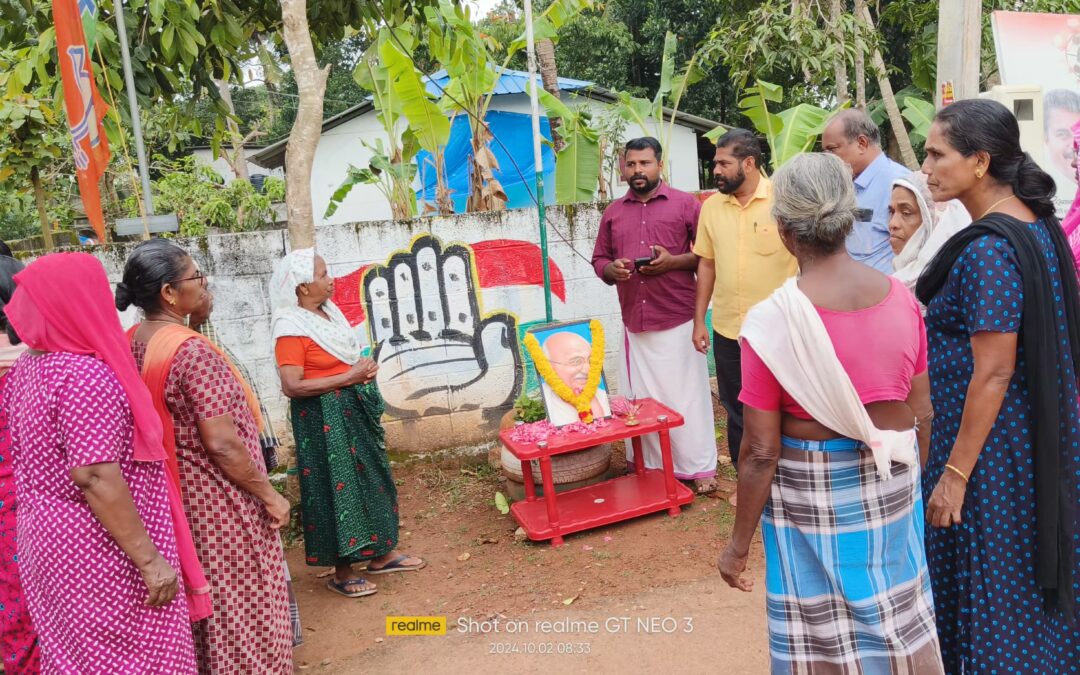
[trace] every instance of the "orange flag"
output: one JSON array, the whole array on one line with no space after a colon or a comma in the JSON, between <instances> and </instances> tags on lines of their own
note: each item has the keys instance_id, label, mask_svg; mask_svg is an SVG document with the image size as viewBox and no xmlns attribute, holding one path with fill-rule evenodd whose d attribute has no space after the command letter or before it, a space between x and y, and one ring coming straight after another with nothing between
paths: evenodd
<instances>
[{"instance_id":1,"label":"orange flag","mask_svg":"<svg viewBox=\"0 0 1080 675\"><path fill-rule=\"evenodd\" d=\"M96 8L94 0L52 0L58 53L63 85L66 111L73 143L79 190L87 216L101 242L105 242L105 226L98 183L109 165L110 153L108 142L101 123L108 108L98 92L91 69L91 53L84 33L82 13L87 13L92 21Z\"/></svg>"}]
</instances>

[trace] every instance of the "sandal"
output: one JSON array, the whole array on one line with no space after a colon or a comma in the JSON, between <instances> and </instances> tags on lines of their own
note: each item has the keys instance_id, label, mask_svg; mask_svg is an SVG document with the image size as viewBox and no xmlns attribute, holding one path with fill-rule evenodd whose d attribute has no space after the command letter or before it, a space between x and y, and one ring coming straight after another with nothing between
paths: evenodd
<instances>
[{"instance_id":1,"label":"sandal","mask_svg":"<svg viewBox=\"0 0 1080 675\"><path fill-rule=\"evenodd\" d=\"M416 565L404 565L400 563L413 556L402 554L398 554L393 560L379 568L373 569L369 564L366 571L370 575L399 572L418 571L426 566L426 561L421 560L420 564Z\"/></svg>"},{"instance_id":2,"label":"sandal","mask_svg":"<svg viewBox=\"0 0 1080 675\"><path fill-rule=\"evenodd\" d=\"M378 591L375 585L362 578L358 578L348 579L342 582L337 582L335 578L331 577L327 581L326 585L328 589L334 592L350 598L356 598L375 594ZM351 592L346 589L350 586L360 586L362 590L354 591Z\"/></svg>"},{"instance_id":3,"label":"sandal","mask_svg":"<svg viewBox=\"0 0 1080 675\"><path fill-rule=\"evenodd\" d=\"M695 488L696 495L708 495L716 492L718 488L717 481L713 478L704 478L694 480Z\"/></svg>"}]
</instances>

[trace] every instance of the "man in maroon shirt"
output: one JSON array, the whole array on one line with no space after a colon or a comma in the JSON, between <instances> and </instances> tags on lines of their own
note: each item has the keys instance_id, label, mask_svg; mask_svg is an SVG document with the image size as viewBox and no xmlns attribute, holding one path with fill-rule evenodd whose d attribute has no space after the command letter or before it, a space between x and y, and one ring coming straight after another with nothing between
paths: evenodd
<instances>
[{"instance_id":1,"label":"man in maroon shirt","mask_svg":"<svg viewBox=\"0 0 1080 675\"><path fill-rule=\"evenodd\" d=\"M653 398L683 414L686 424L671 431L675 475L680 479L694 481L699 493L714 492L717 457L711 395L706 357L694 349L690 338L693 330L697 257L691 250L701 205L693 195L672 188L662 181L662 149L656 138L644 137L627 142L622 173L630 188L625 196L610 203L602 217L592 260L597 275L609 285L616 285L625 329L620 371L620 392L629 398ZM663 468L657 435L653 433L643 438L644 461L647 468ZM633 461L628 447L628 461Z\"/></svg>"}]
</instances>

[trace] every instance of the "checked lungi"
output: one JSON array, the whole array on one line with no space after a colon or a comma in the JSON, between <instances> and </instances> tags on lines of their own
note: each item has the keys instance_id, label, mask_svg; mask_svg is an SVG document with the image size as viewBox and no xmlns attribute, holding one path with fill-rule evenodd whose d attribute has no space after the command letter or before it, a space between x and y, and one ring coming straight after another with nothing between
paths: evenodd
<instances>
[{"instance_id":1,"label":"checked lungi","mask_svg":"<svg viewBox=\"0 0 1080 675\"><path fill-rule=\"evenodd\" d=\"M766 556L767 609L772 673L866 675L884 673L928 675L943 673L923 541L924 520L918 467L892 463L892 479L879 478L871 453L855 440L805 441L784 437L782 453L761 524Z\"/></svg>"}]
</instances>

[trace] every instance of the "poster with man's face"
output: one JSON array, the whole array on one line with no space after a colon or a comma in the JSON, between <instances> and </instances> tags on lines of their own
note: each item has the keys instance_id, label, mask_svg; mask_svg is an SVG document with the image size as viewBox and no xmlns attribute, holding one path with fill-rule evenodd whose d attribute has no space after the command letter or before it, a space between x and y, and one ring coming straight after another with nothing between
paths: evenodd
<instances>
[{"instance_id":1,"label":"poster with man's face","mask_svg":"<svg viewBox=\"0 0 1080 675\"><path fill-rule=\"evenodd\" d=\"M580 394L584 389L588 380L592 347L592 338L589 321L579 321L531 329L554 372L575 394ZM561 399L541 377L541 393L550 423L555 426L563 426L580 421L578 411L571 405ZM606 418L612 415L605 379L601 370L600 384L590 403L594 419Z\"/></svg>"},{"instance_id":2,"label":"poster with man's face","mask_svg":"<svg viewBox=\"0 0 1080 675\"><path fill-rule=\"evenodd\" d=\"M1040 85L1043 92L1043 119L1045 150L1042 161L1044 167L1054 178L1058 188L1056 200L1059 214L1064 214L1073 201L1078 188L1076 172L1073 166L1074 156L1072 127L1080 120L1080 15L1009 12L997 11L992 16L999 70L1003 85L1010 86Z\"/></svg>"}]
</instances>

